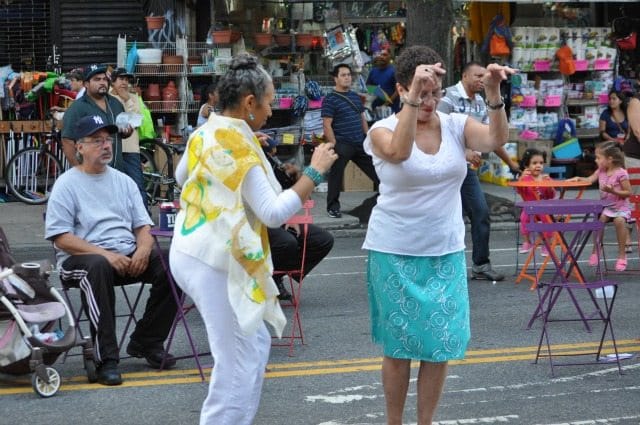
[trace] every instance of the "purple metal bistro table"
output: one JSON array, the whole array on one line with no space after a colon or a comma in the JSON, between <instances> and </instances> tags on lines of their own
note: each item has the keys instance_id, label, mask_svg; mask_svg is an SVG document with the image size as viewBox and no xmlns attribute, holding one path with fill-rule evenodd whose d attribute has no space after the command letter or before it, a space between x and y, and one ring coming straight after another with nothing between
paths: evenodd
<instances>
[{"instance_id":1,"label":"purple metal bistro table","mask_svg":"<svg viewBox=\"0 0 640 425\"><path fill-rule=\"evenodd\" d=\"M598 218L604 207L604 202L599 200L553 199L517 203L532 219L528 226L529 231L538 232L549 253L556 270L549 281L542 281L536 272L536 284L538 296L538 305L526 328L531 328L534 320L541 316L543 320L543 327L536 356L536 363L540 355L543 340L546 340L549 359L553 376L554 364L551 353L551 345L547 326L549 322L566 321L582 321L588 332L592 332L588 321L600 321L604 323L604 327L597 352L591 353L581 353L577 355L596 355L596 362L555 364L556 366L598 363L606 334L608 328L610 333L620 373L621 369L613 329L610 318L618 288L618 283L604 279L599 260L595 280L587 280L579 267L578 260L593 232L596 232L596 256L600 256L600 246L599 241L604 224ZM566 290L579 315L579 319L549 319L550 314L562 290ZM574 294L574 290L586 290L596 310L593 315L586 317ZM559 256L551 248L551 240L557 236L565 248ZM594 292L597 288L605 293L602 307L595 297ZM607 286L613 286L614 292L610 299L603 289ZM570 282L574 270L578 273L579 282ZM547 217L543 220L533 220L534 216ZM569 235L573 236L568 243ZM575 220L580 215L580 220ZM572 216L573 220L567 218ZM534 269L536 264L534 259Z\"/></svg>"},{"instance_id":2,"label":"purple metal bistro table","mask_svg":"<svg viewBox=\"0 0 640 425\"><path fill-rule=\"evenodd\" d=\"M182 292L179 296L175 282L159 243L158 237L173 238L173 230L161 230L153 227L150 232L154 239L155 248L160 255L161 261L166 274L176 303L178 307L176 315L167 341L166 352L168 353L173 339L178 322L182 322L192 351L191 355L176 357L176 360L194 358L201 378L204 383L205 379L203 369L199 357L211 354L208 352L199 353L194 343L185 315L195 306L191 305L185 306L186 295ZM163 370L165 359L164 357L159 370Z\"/></svg>"}]
</instances>

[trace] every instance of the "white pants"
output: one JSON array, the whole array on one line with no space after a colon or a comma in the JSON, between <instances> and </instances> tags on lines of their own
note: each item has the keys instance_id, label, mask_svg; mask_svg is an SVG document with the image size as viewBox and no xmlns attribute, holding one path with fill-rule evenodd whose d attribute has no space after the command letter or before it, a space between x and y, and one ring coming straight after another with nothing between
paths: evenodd
<instances>
[{"instance_id":1,"label":"white pants","mask_svg":"<svg viewBox=\"0 0 640 425\"><path fill-rule=\"evenodd\" d=\"M211 352L214 359L214 367L212 371L208 395L203 404L200 419L200 425L247 425L251 424L259 406L262 384L271 344L271 338L264 322L254 335L245 335L241 332L235 315L228 300L226 273L212 268L195 258L170 249L170 268L177 284L193 300L205 323Z\"/></svg>"}]
</instances>

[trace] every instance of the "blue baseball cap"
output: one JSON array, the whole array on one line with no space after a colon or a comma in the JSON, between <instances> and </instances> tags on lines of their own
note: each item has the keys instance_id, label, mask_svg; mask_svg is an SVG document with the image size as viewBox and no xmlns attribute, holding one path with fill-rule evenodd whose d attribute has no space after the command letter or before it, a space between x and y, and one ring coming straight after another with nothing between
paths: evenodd
<instances>
[{"instance_id":1,"label":"blue baseball cap","mask_svg":"<svg viewBox=\"0 0 640 425\"><path fill-rule=\"evenodd\" d=\"M76 140L89 136L102 129L106 129L110 134L116 133L118 131L118 127L112 124L106 123L101 116L97 115L90 116L86 116L77 121L75 125Z\"/></svg>"}]
</instances>

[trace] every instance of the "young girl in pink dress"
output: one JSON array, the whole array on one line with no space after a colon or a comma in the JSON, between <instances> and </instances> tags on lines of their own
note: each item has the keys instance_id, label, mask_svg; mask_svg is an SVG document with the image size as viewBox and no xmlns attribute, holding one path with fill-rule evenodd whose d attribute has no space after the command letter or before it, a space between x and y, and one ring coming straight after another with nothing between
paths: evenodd
<instances>
[{"instance_id":1,"label":"young girl in pink dress","mask_svg":"<svg viewBox=\"0 0 640 425\"><path fill-rule=\"evenodd\" d=\"M522 175L519 181L535 181L552 180L547 174L543 174L544 165L546 161L546 152L531 148L526 150L521 158L520 165L522 170ZM553 199L555 196L555 189L551 187L522 187L517 189L518 192L524 201L531 201L545 199ZM520 231L523 237L523 243L520 249L519 253L528 253L533 247L533 246L527 226L530 220L528 215L522 210L520 218ZM546 246L541 248L541 255L547 256Z\"/></svg>"},{"instance_id":2,"label":"young girl in pink dress","mask_svg":"<svg viewBox=\"0 0 640 425\"><path fill-rule=\"evenodd\" d=\"M628 174L624 166L624 155L619 144L615 142L604 142L597 146L595 151L598 168L590 177L576 177L571 180L594 182L598 180L601 200L605 201L606 205L600 217L600 222L614 222L618 244L618 255L615 267L615 271L624 271L627 266L625 247L628 237L627 222L630 218L631 210L628 198L632 192ZM598 257L596 253L596 246L594 243L594 250L589 259L590 266L596 266L598 262Z\"/></svg>"}]
</instances>

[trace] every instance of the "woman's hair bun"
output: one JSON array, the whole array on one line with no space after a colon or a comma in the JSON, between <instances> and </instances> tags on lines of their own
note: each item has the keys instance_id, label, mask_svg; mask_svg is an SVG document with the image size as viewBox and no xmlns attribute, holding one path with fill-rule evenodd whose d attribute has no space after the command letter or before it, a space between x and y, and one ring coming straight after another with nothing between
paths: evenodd
<instances>
[{"instance_id":1,"label":"woman's hair bun","mask_svg":"<svg viewBox=\"0 0 640 425\"><path fill-rule=\"evenodd\" d=\"M252 55L246 53L242 53L235 56L230 64L229 69L234 71L237 70L252 70L257 69L258 65L258 61L256 57Z\"/></svg>"}]
</instances>

